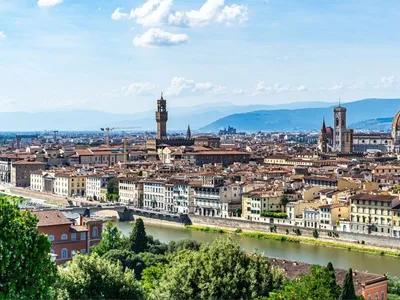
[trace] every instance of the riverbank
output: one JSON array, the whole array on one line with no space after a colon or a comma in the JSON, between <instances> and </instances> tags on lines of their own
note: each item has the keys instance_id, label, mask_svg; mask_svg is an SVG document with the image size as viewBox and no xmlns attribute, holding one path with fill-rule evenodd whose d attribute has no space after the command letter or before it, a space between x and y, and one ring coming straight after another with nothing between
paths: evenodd
<instances>
[{"instance_id":1,"label":"riverbank","mask_svg":"<svg viewBox=\"0 0 400 300\"><path fill-rule=\"evenodd\" d=\"M153 218L149 218L141 216L134 216L137 218L141 218L146 226L146 224L148 224L162 226L176 227L180 228L184 228L185 225L182 223L173 222L165 220L157 219ZM129 223L133 224L136 221L130 221Z\"/></svg>"},{"instance_id":2,"label":"riverbank","mask_svg":"<svg viewBox=\"0 0 400 300\"><path fill-rule=\"evenodd\" d=\"M273 240L285 242L298 243L303 243L326 247L338 248L350 251L356 251L369 253L373 254L384 255L395 257L400 257L400 251L390 250L386 249L382 247L370 246L366 246L358 244L346 242L335 242L328 240L318 238L314 238L304 237L300 235L291 235L289 234L285 235L277 233L265 233L239 229L235 230L228 228L217 227L213 227L198 225L186 225L185 229L205 232L209 232L225 234L232 234L244 236L253 238L262 239Z\"/></svg>"}]
</instances>

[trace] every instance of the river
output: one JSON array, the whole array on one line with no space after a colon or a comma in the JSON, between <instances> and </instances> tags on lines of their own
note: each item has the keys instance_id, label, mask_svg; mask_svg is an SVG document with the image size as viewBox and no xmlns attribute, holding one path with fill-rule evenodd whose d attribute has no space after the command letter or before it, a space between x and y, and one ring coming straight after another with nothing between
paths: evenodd
<instances>
[{"instance_id":1,"label":"river","mask_svg":"<svg viewBox=\"0 0 400 300\"><path fill-rule=\"evenodd\" d=\"M265 256L272 257L282 258L310 263L324 265L331 261L334 267L346 269L350 267L354 270L363 271L379 274L388 274L394 276L400 276L400 259L392 257L366 253L306 244L276 241L274 240L265 240L235 235L232 238L239 240L241 247L248 252L255 252L263 253ZM167 243L174 240L175 241L186 238L195 240L201 242L210 242L222 234L216 233L187 230L182 227L146 224L146 232L162 242ZM124 235L129 235L134 225L128 222L117 222L117 225Z\"/></svg>"}]
</instances>

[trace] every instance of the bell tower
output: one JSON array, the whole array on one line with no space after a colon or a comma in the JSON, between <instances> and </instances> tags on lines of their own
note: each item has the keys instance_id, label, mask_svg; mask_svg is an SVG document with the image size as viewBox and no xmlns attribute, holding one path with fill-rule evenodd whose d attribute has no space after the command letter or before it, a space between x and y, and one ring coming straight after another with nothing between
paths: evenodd
<instances>
[{"instance_id":1,"label":"bell tower","mask_svg":"<svg viewBox=\"0 0 400 300\"><path fill-rule=\"evenodd\" d=\"M345 142L346 122L346 114L347 110L345 107L341 107L340 103L340 99L339 102L339 106L334 108L334 127L333 148L335 152L345 152Z\"/></svg>"},{"instance_id":2,"label":"bell tower","mask_svg":"<svg viewBox=\"0 0 400 300\"><path fill-rule=\"evenodd\" d=\"M161 97L157 102L156 120L157 124L157 139L167 138L167 130L168 112L166 108L166 101L167 100L163 99L163 95L161 92Z\"/></svg>"}]
</instances>

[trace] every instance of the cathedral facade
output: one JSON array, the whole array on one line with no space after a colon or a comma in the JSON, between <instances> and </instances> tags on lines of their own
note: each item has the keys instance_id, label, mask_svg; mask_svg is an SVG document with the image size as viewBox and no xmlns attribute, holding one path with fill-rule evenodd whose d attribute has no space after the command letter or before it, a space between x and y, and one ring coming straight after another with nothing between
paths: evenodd
<instances>
[{"instance_id":1,"label":"cathedral facade","mask_svg":"<svg viewBox=\"0 0 400 300\"><path fill-rule=\"evenodd\" d=\"M366 134L360 133L354 134L353 129L347 129L347 120L346 116L347 112L347 108L339 106L333 109L334 116L334 127L326 127L324 119L323 121L321 130L318 141L318 150L323 153L335 152L339 153L361 152L365 152L369 150L377 150L388 153L400 153L400 110L396 115L393 120L391 134L380 133Z\"/></svg>"}]
</instances>

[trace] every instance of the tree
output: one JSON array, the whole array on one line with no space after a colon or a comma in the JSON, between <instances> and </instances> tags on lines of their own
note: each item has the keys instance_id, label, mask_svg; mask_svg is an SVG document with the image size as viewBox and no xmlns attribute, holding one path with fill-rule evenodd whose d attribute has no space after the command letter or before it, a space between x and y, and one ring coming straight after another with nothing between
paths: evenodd
<instances>
[{"instance_id":1,"label":"tree","mask_svg":"<svg viewBox=\"0 0 400 300\"><path fill-rule=\"evenodd\" d=\"M245 252L241 250L239 244L228 238L221 238L216 240L211 244L206 244L202 245L199 251L192 251L184 250L179 252L173 256L168 268L159 281L154 292L155 298L160 299L252 299L262 297L267 297L269 293L275 286L274 282L281 281L280 276L273 276L269 262L261 255L257 254L249 255Z\"/></svg>"},{"instance_id":2,"label":"tree","mask_svg":"<svg viewBox=\"0 0 400 300\"><path fill-rule=\"evenodd\" d=\"M168 262L164 255L156 255L148 252L144 252L137 254L131 251L127 250L111 250L104 255L103 258L107 259L113 262L119 262L122 266L124 271L127 269L133 270L135 275L136 279L140 280L144 269L157 264L160 263L164 264Z\"/></svg>"},{"instance_id":3,"label":"tree","mask_svg":"<svg viewBox=\"0 0 400 300\"><path fill-rule=\"evenodd\" d=\"M395 277L390 276L389 278L388 276L388 292L389 294L393 294L400 295L400 279L398 277L394 276Z\"/></svg>"},{"instance_id":4,"label":"tree","mask_svg":"<svg viewBox=\"0 0 400 300\"><path fill-rule=\"evenodd\" d=\"M313 265L310 270L308 274L302 274L299 278L291 280L287 283L279 290L271 294L270 300L283 300L290 299L297 300L310 299L337 300L337 288L333 289L327 282L330 282L331 278L332 278L330 272L327 268L322 267L318 265Z\"/></svg>"},{"instance_id":5,"label":"tree","mask_svg":"<svg viewBox=\"0 0 400 300\"><path fill-rule=\"evenodd\" d=\"M341 292L339 299L342 300L350 300L357 299L355 292L353 280L353 273L351 268L346 272L345 276Z\"/></svg>"},{"instance_id":6,"label":"tree","mask_svg":"<svg viewBox=\"0 0 400 300\"><path fill-rule=\"evenodd\" d=\"M50 255L51 244L47 236L39 233L37 225L38 220L35 215L26 210L20 210L17 205L19 198L0 195L0 295L0 299L37 299L48 298L51 293L51 288L56 278L57 270L54 262L51 262Z\"/></svg>"},{"instance_id":7,"label":"tree","mask_svg":"<svg viewBox=\"0 0 400 300\"><path fill-rule=\"evenodd\" d=\"M242 213L242 208L238 208L237 210L236 208L236 215L237 217L241 217Z\"/></svg>"},{"instance_id":8,"label":"tree","mask_svg":"<svg viewBox=\"0 0 400 300\"><path fill-rule=\"evenodd\" d=\"M134 227L130 235L130 239L131 251L138 253L146 251L148 248L148 239L145 230L144 221L140 218L138 218L135 222Z\"/></svg>"},{"instance_id":9,"label":"tree","mask_svg":"<svg viewBox=\"0 0 400 300\"><path fill-rule=\"evenodd\" d=\"M100 257L95 253L90 256L86 255L79 255L75 256L72 262L59 269L60 278L57 286L65 291L69 298L74 299L144 299L144 294L139 284L135 279L133 273L129 270L123 271L120 263L115 263Z\"/></svg>"},{"instance_id":10,"label":"tree","mask_svg":"<svg viewBox=\"0 0 400 300\"><path fill-rule=\"evenodd\" d=\"M181 239L183 240L175 241L171 241L168 245L168 252L173 253L173 252L177 252L181 250L190 250L197 251L200 249L201 243L197 242L196 240L186 239Z\"/></svg>"},{"instance_id":11,"label":"tree","mask_svg":"<svg viewBox=\"0 0 400 300\"><path fill-rule=\"evenodd\" d=\"M280 205L284 207L289 203L289 199L288 199L287 195L283 194L280 200Z\"/></svg>"},{"instance_id":12,"label":"tree","mask_svg":"<svg viewBox=\"0 0 400 300\"><path fill-rule=\"evenodd\" d=\"M144 290L148 296L152 296L153 293L157 287L158 283L167 270L167 265L165 264L159 263L157 264L149 267L144 270L142 274L142 278L141 283Z\"/></svg>"},{"instance_id":13,"label":"tree","mask_svg":"<svg viewBox=\"0 0 400 300\"><path fill-rule=\"evenodd\" d=\"M340 287L337 285L336 280L336 273L332 263L330 261L327 265L326 270L328 272L327 281L327 285L329 285L330 289L335 296L336 294L336 300L339 296L340 292Z\"/></svg>"},{"instance_id":14,"label":"tree","mask_svg":"<svg viewBox=\"0 0 400 300\"><path fill-rule=\"evenodd\" d=\"M110 221L108 222L107 222L105 231L102 234L102 239L99 244L92 248L92 251L98 254L101 256L108 252L109 251L115 249L119 249L122 247L123 243L123 237L121 231L118 230L117 226L113 225Z\"/></svg>"},{"instance_id":15,"label":"tree","mask_svg":"<svg viewBox=\"0 0 400 300\"><path fill-rule=\"evenodd\" d=\"M118 179L116 178L111 178L108 180L107 187L107 193L110 194L118 194Z\"/></svg>"}]
</instances>

